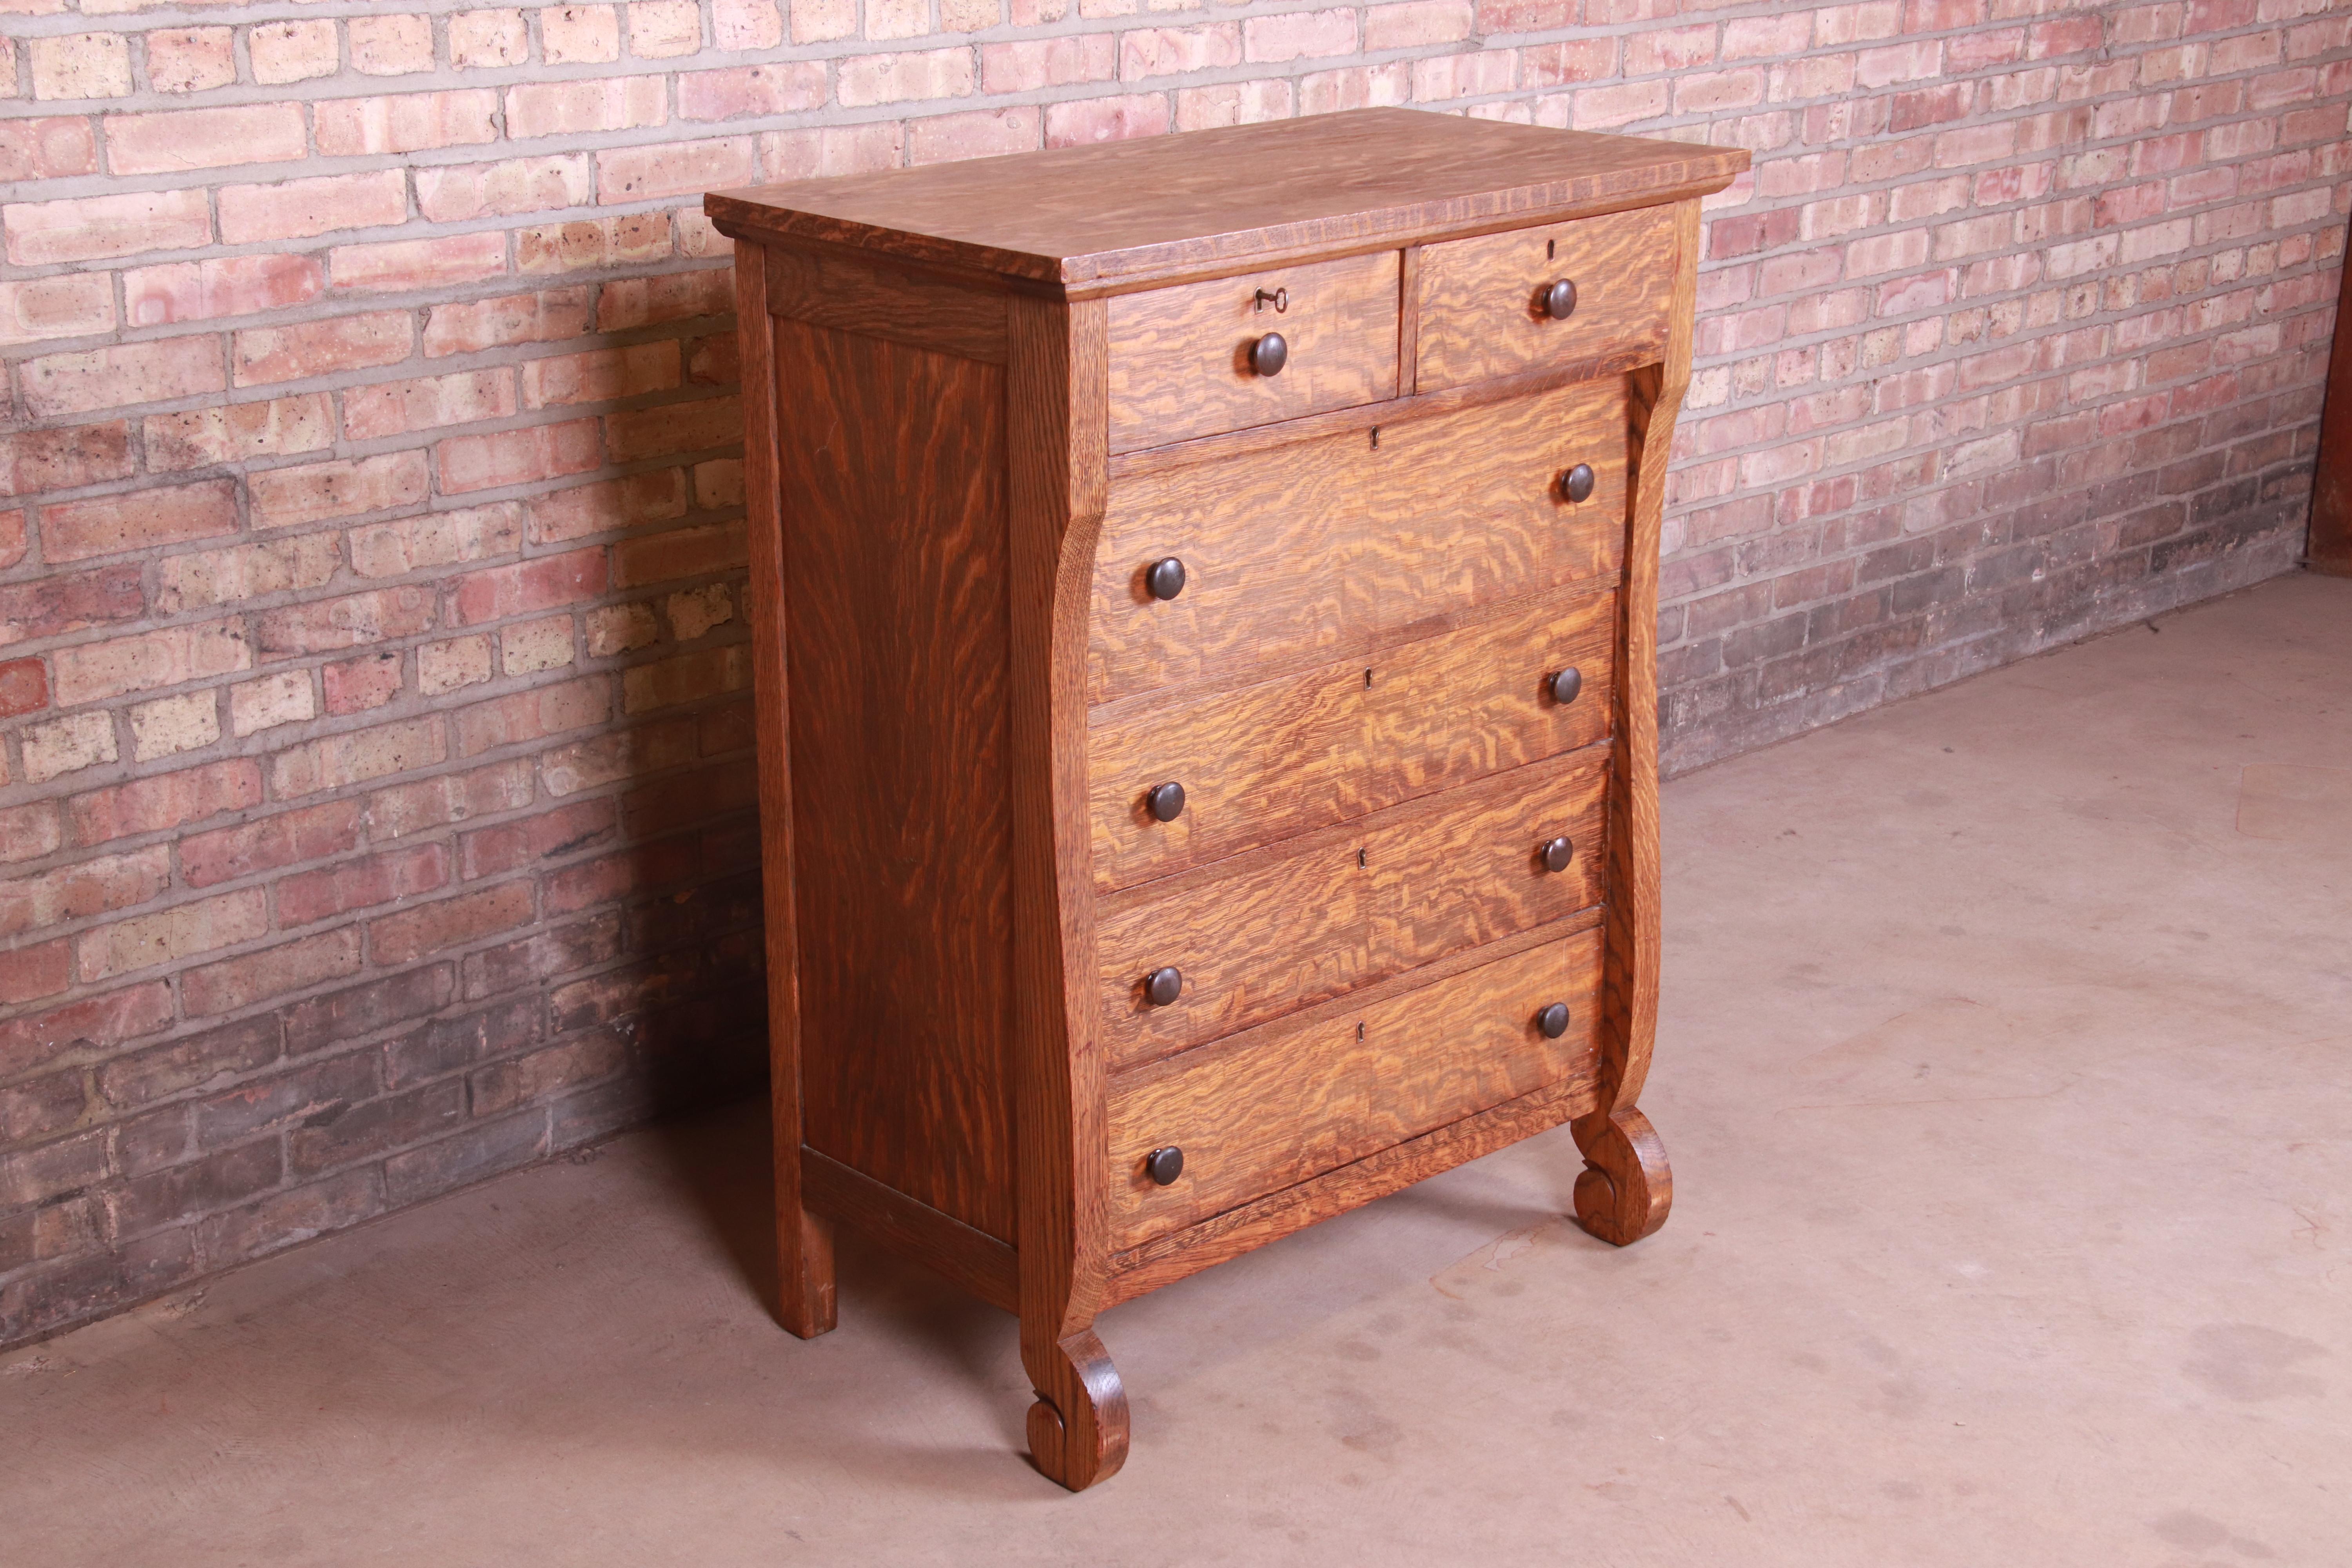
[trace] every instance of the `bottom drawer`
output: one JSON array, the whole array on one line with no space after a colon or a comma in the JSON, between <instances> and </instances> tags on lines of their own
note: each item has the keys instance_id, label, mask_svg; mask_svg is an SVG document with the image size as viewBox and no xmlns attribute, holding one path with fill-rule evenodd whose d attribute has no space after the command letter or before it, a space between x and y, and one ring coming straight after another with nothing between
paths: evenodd
<instances>
[{"instance_id":1,"label":"bottom drawer","mask_svg":"<svg viewBox=\"0 0 2352 1568\"><path fill-rule=\"evenodd\" d=\"M1110 1085L1111 1247L1123 1249L1193 1224L1484 1110L1594 1070L1601 933L1589 928L1418 985L1380 987L1374 999L1345 997L1120 1076ZM1153 1182L1144 1169L1150 1153L1166 1146L1182 1150L1182 1173L1166 1187ZM1567 1005L1570 1026L1555 1039L1542 1034L1537 1016L1554 1002Z\"/></svg>"}]
</instances>

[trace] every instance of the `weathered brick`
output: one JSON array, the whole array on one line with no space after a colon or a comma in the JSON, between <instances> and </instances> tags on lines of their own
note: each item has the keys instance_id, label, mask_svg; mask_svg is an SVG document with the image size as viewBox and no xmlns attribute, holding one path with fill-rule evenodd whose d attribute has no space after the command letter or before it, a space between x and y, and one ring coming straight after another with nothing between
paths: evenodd
<instances>
[{"instance_id":1,"label":"weathered brick","mask_svg":"<svg viewBox=\"0 0 2352 1568\"><path fill-rule=\"evenodd\" d=\"M239 529L234 483L222 480L181 487L151 489L89 500L53 505L44 510L41 524L46 558L61 563L235 532Z\"/></svg>"},{"instance_id":2,"label":"weathered brick","mask_svg":"<svg viewBox=\"0 0 2352 1568\"><path fill-rule=\"evenodd\" d=\"M496 141L499 96L489 89L461 89L383 98L325 100L313 110L319 153L328 157L396 154Z\"/></svg>"},{"instance_id":3,"label":"weathered brick","mask_svg":"<svg viewBox=\"0 0 2352 1568\"><path fill-rule=\"evenodd\" d=\"M478 892L457 895L375 920L367 926L370 958L380 964L406 963L527 923L533 916L533 892L528 882L509 882Z\"/></svg>"},{"instance_id":4,"label":"weathered brick","mask_svg":"<svg viewBox=\"0 0 2352 1568\"><path fill-rule=\"evenodd\" d=\"M21 266L67 263L205 246L212 238L210 207L202 187L30 203L13 203L0 207L0 231L5 231L7 260Z\"/></svg>"}]
</instances>

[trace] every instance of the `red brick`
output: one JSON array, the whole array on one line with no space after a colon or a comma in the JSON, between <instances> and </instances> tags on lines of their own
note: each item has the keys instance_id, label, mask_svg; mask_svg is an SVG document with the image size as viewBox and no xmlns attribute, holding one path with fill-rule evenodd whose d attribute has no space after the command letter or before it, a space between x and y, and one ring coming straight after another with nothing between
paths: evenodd
<instances>
[{"instance_id":1,"label":"red brick","mask_svg":"<svg viewBox=\"0 0 2352 1568\"><path fill-rule=\"evenodd\" d=\"M728 314L733 310L732 272L724 268L708 268L653 278L616 279L604 286L598 303L596 324L599 331L615 331Z\"/></svg>"},{"instance_id":2,"label":"red brick","mask_svg":"<svg viewBox=\"0 0 2352 1568\"><path fill-rule=\"evenodd\" d=\"M611 149L596 153L600 200L610 205L755 183L759 177L755 142L747 136L719 140L668 142L650 146Z\"/></svg>"},{"instance_id":3,"label":"red brick","mask_svg":"<svg viewBox=\"0 0 2352 1568\"><path fill-rule=\"evenodd\" d=\"M54 338L82 336L111 330L116 321L109 279L105 274L70 274L0 283L0 343L29 342Z\"/></svg>"},{"instance_id":4,"label":"red brick","mask_svg":"<svg viewBox=\"0 0 2352 1568\"><path fill-rule=\"evenodd\" d=\"M143 39L149 81L155 91L193 92L230 85L236 79L233 29L222 26L180 29L159 29L144 33Z\"/></svg>"},{"instance_id":5,"label":"red brick","mask_svg":"<svg viewBox=\"0 0 2352 1568\"><path fill-rule=\"evenodd\" d=\"M126 320L134 326L155 326L279 309L307 302L325 291L325 269L311 257L259 254L132 269L123 275Z\"/></svg>"},{"instance_id":6,"label":"red brick","mask_svg":"<svg viewBox=\"0 0 2352 1568\"><path fill-rule=\"evenodd\" d=\"M1044 132L1046 147L1064 147L1166 133L1170 130L1169 107L1165 97L1158 93L1056 102L1046 107Z\"/></svg>"},{"instance_id":7,"label":"red brick","mask_svg":"<svg viewBox=\"0 0 2352 1568\"><path fill-rule=\"evenodd\" d=\"M413 319L407 312L388 311L320 320L279 327L247 329L232 336L232 359L235 384L243 386L309 378L343 371L395 363L409 357L414 346Z\"/></svg>"},{"instance_id":8,"label":"red brick","mask_svg":"<svg viewBox=\"0 0 2352 1568\"><path fill-rule=\"evenodd\" d=\"M1118 70L1118 50L1113 35L1102 32L985 45L981 49L981 90L992 94L1032 91L1082 83L1114 79ZM929 122L918 121L917 129Z\"/></svg>"},{"instance_id":9,"label":"red brick","mask_svg":"<svg viewBox=\"0 0 2352 1568\"><path fill-rule=\"evenodd\" d=\"M522 367L522 399L524 406L534 409L580 403L606 401L677 387L680 379L679 349L674 339L527 361Z\"/></svg>"},{"instance_id":10,"label":"red brick","mask_svg":"<svg viewBox=\"0 0 2352 1568\"><path fill-rule=\"evenodd\" d=\"M694 528L677 529L624 541L614 547L614 585L631 587L740 568L747 557L744 527L739 522Z\"/></svg>"},{"instance_id":11,"label":"red brick","mask_svg":"<svg viewBox=\"0 0 2352 1568\"><path fill-rule=\"evenodd\" d=\"M488 89L462 89L453 91L377 98L326 100L314 110L318 151L326 157L392 154L493 142L497 137L498 94Z\"/></svg>"},{"instance_id":12,"label":"red brick","mask_svg":"<svg viewBox=\"0 0 2352 1568\"><path fill-rule=\"evenodd\" d=\"M334 287L339 289L384 291L417 290L478 281L503 274L507 269L506 236L494 230L424 239L338 247L329 254L329 266Z\"/></svg>"},{"instance_id":13,"label":"red brick","mask_svg":"<svg viewBox=\"0 0 2352 1568\"><path fill-rule=\"evenodd\" d=\"M356 973L362 966L360 933L355 927L289 941L235 958L186 970L181 980L184 1004L191 1016L200 1017L237 1010L262 1000Z\"/></svg>"},{"instance_id":14,"label":"red brick","mask_svg":"<svg viewBox=\"0 0 2352 1568\"><path fill-rule=\"evenodd\" d=\"M532 799L532 771L529 759L518 759L460 773L451 773L378 792L367 803L365 818L371 841L377 843L478 816L520 808Z\"/></svg>"},{"instance_id":15,"label":"red brick","mask_svg":"<svg viewBox=\"0 0 2352 1568\"><path fill-rule=\"evenodd\" d=\"M90 120L77 116L0 121L0 184L11 184L97 173L96 142Z\"/></svg>"},{"instance_id":16,"label":"red brick","mask_svg":"<svg viewBox=\"0 0 2352 1568\"><path fill-rule=\"evenodd\" d=\"M485 216L593 205L595 200L595 174L592 157L583 153L415 171L419 214L434 222L452 222Z\"/></svg>"},{"instance_id":17,"label":"red brick","mask_svg":"<svg viewBox=\"0 0 2352 1568\"><path fill-rule=\"evenodd\" d=\"M335 437L328 395L317 394L215 405L179 413L149 416L142 426L150 470L165 472L315 450L331 446ZM189 559L178 556L166 561L162 572L168 581Z\"/></svg>"},{"instance_id":18,"label":"red brick","mask_svg":"<svg viewBox=\"0 0 2352 1568\"><path fill-rule=\"evenodd\" d=\"M375 920L367 926L370 959L379 964L402 964L528 923L533 917L533 893L528 882L509 882L479 892L459 895Z\"/></svg>"},{"instance_id":19,"label":"red brick","mask_svg":"<svg viewBox=\"0 0 2352 1568\"><path fill-rule=\"evenodd\" d=\"M614 463L740 446L742 433L740 399L730 397L687 404L672 404L604 416L606 457Z\"/></svg>"},{"instance_id":20,"label":"red brick","mask_svg":"<svg viewBox=\"0 0 2352 1568\"><path fill-rule=\"evenodd\" d=\"M425 454L412 450L355 459L332 461L271 469L251 475L248 481L254 525L265 530L420 503L427 497L429 482Z\"/></svg>"},{"instance_id":21,"label":"red brick","mask_svg":"<svg viewBox=\"0 0 2352 1568\"><path fill-rule=\"evenodd\" d=\"M48 706L49 697L46 668L39 658L21 658L0 663L0 718L9 718L41 710Z\"/></svg>"},{"instance_id":22,"label":"red brick","mask_svg":"<svg viewBox=\"0 0 2352 1568\"><path fill-rule=\"evenodd\" d=\"M117 175L170 174L236 164L299 161L309 153L301 107L290 102L105 117L102 125L109 167Z\"/></svg>"},{"instance_id":23,"label":"red brick","mask_svg":"<svg viewBox=\"0 0 2352 1568\"><path fill-rule=\"evenodd\" d=\"M400 170L387 170L286 181L272 184L235 184L222 187L218 194L223 243L241 244L305 237L343 229L400 225L407 218L406 184Z\"/></svg>"},{"instance_id":24,"label":"red brick","mask_svg":"<svg viewBox=\"0 0 2352 1568\"><path fill-rule=\"evenodd\" d=\"M677 78L679 117L688 121L712 121L799 112L822 107L826 98L825 72L821 61L778 62L721 70L687 72Z\"/></svg>"},{"instance_id":25,"label":"red brick","mask_svg":"<svg viewBox=\"0 0 2352 1568\"><path fill-rule=\"evenodd\" d=\"M608 219L583 220L521 229L516 234L516 271L534 275L586 269L598 269L666 260L674 253L673 233L669 214L651 213Z\"/></svg>"},{"instance_id":26,"label":"red brick","mask_svg":"<svg viewBox=\"0 0 2352 1568\"><path fill-rule=\"evenodd\" d=\"M457 711L457 755L473 757L501 746L530 742L605 721L612 716L611 684L607 677L593 676L520 692Z\"/></svg>"},{"instance_id":27,"label":"red brick","mask_svg":"<svg viewBox=\"0 0 2352 1568\"><path fill-rule=\"evenodd\" d=\"M289 929L352 911L437 889L448 880L447 847L436 843L359 858L315 871L293 874L276 883L277 923L282 929Z\"/></svg>"},{"instance_id":28,"label":"red brick","mask_svg":"<svg viewBox=\"0 0 2352 1568\"><path fill-rule=\"evenodd\" d=\"M525 84L509 89L506 99L508 136L520 141L551 135L573 135L657 126L667 121L667 79L657 76L637 76L601 80L573 80Z\"/></svg>"},{"instance_id":29,"label":"red brick","mask_svg":"<svg viewBox=\"0 0 2352 1568\"><path fill-rule=\"evenodd\" d=\"M39 1014L21 1016L0 1023L0 1080L23 1077L78 1053L111 1054L122 1045L167 1027L175 1016L171 991L166 982L150 982L96 996L82 998ZM276 1049L273 1021L271 1049Z\"/></svg>"},{"instance_id":30,"label":"red brick","mask_svg":"<svg viewBox=\"0 0 2352 1568\"><path fill-rule=\"evenodd\" d=\"M145 251L193 248L211 243L211 213L203 188L96 196L37 203L17 203L0 207L0 229L5 229L7 260L23 267L135 255Z\"/></svg>"},{"instance_id":31,"label":"red brick","mask_svg":"<svg viewBox=\"0 0 2352 1568\"><path fill-rule=\"evenodd\" d=\"M608 584L607 554L599 547L530 559L518 563L468 574L454 580L451 598L453 625L465 626L579 603L602 595Z\"/></svg>"},{"instance_id":32,"label":"red brick","mask_svg":"<svg viewBox=\"0 0 2352 1568\"><path fill-rule=\"evenodd\" d=\"M585 288L566 288L506 296L467 303L433 306L428 311L423 344L426 357L436 357L521 343L562 341L586 332L590 318L589 290ZM606 284L607 292L622 285Z\"/></svg>"},{"instance_id":33,"label":"red brick","mask_svg":"<svg viewBox=\"0 0 2352 1568\"><path fill-rule=\"evenodd\" d=\"M553 478L597 468L604 460L597 420L584 419L476 436L450 437L436 444L433 452L444 492L456 493Z\"/></svg>"},{"instance_id":34,"label":"red brick","mask_svg":"<svg viewBox=\"0 0 2352 1568\"><path fill-rule=\"evenodd\" d=\"M585 799L525 818L463 834L459 840L459 872L467 881L512 870L539 860L556 858L610 841L618 828L614 802L608 796Z\"/></svg>"},{"instance_id":35,"label":"red brick","mask_svg":"<svg viewBox=\"0 0 2352 1568\"><path fill-rule=\"evenodd\" d=\"M62 562L235 532L239 529L234 482L215 480L181 487L159 487L82 501L53 504L43 509L40 526L46 560Z\"/></svg>"},{"instance_id":36,"label":"red brick","mask_svg":"<svg viewBox=\"0 0 2352 1568\"><path fill-rule=\"evenodd\" d=\"M0 495L16 495L79 487L127 477L132 468L127 422L117 420L100 424L0 435Z\"/></svg>"},{"instance_id":37,"label":"red brick","mask_svg":"<svg viewBox=\"0 0 2352 1568\"><path fill-rule=\"evenodd\" d=\"M682 516L688 508L684 469L663 468L553 492L527 500L524 507L530 539L535 543L561 542L583 536Z\"/></svg>"},{"instance_id":38,"label":"red brick","mask_svg":"<svg viewBox=\"0 0 2352 1568\"><path fill-rule=\"evenodd\" d=\"M192 336L52 355L26 361L18 368L25 405L35 417L55 418L132 405L202 396L226 388L221 341L214 336Z\"/></svg>"},{"instance_id":39,"label":"red brick","mask_svg":"<svg viewBox=\"0 0 2352 1568\"><path fill-rule=\"evenodd\" d=\"M435 625L436 595L428 585L405 585L312 602L262 613L254 619L256 651L268 659L370 646L415 636Z\"/></svg>"},{"instance_id":40,"label":"red brick","mask_svg":"<svg viewBox=\"0 0 2352 1568\"><path fill-rule=\"evenodd\" d=\"M68 989L72 983L71 942L60 940L0 952L0 1004L13 1005L58 994ZM79 1114L79 1080L74 1111Z\"/></svg>"},{"instance_id":41,"label":"red brick","mask_svg":"<svg viewBox=\"0 0 2352 1568\"><path fill-rule=\"evenodd\" d=\"M75 841L87 847L143 833L174 828L226 812L242 810L260 803L262 790L259 764L250 758L237 758L147 778L72 797L66 805Z\"/></svg>"},{"instance_id":42,"label":"red brick","mask_svg":"<svg viewBox=\"0 0 2352 1568\"><path fill-rule=\"evenodd\" d=\"M0 938L14 938L61 922L133 907L158 896L170 886L170 847L160 844L143 849L93 859L0 882Z\"/></svg>"},{"instance_id":43,"label":"red brick","mask_svg":"<svg viewBox=\"0 0 2352 1568\"><path fill-rule=\"evenodd\" d=\"M404 689L403 662L398 653L382 652L324 666L320 671L325 696L325 710L330 715L341 716L369 710L396 700Z\"/></svg>"}]
</instances>

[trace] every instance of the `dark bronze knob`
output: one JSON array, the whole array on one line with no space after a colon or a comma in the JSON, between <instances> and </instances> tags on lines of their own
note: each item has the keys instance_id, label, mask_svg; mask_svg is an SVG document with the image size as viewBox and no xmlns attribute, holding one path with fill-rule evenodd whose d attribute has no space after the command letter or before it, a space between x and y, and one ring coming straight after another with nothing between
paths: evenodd
<instances>
[{"instance_id":1,"label":"dark bronze knob","mask_svg":"<svg viewBox=\"0 0 2352 1568\"><path fill-rule=\"evenodd\" d=\"M1181 1174L1184 1162L1182 1151L1177 1146L1165 1146L1152 1150L1145 1160L1145 1171L1152 1182L1162 1186L1172 1184Z\"/></svg>"},{"instance_id":2,"label":"dark bronze knob","mask_svg":"<svg viewBox=\"0 0 2352 1568\"><path fill-rule=\"evenodd\" d=\"M1164 1006L1173 1004L1181 994L1182 977L1180 971L1172 966L1164 966L1152 972L1145 979L1145 994L1150 1004L1155 1006Z\"/></svg>"},{"instance_id":3,"label":"dark bronze knob","mask_svg":"<svg viewBox=\"0 0 2352 1568\"><path fill-rule=\"evenodd\" d=\"M1163 601L1171 600L1181 593L1187 583L1187 572L1183 563L1173 556L1152 563L1146 572L1146 585L1152 597Z\"/></svg>"},{"instance_id":4,"label":"dark bronze knob","mask_svg":"<svg viewBox=\"0 0 2352 1568\"><path fill-rule=\"evenodd\" d=\"M1576 283L1571 279L1562 279L1553 282L1544 289L1540 298L1545 314L1551 319L1565 320L1572 314L1577 305L1578 292Z\"/></svg>"},{"instance_id":5,"label":"dark bronze knob","mask_svg":"<svg viewBox=\"0 0 2352 1568\"><path fill-rule=\"evenodd\" d=\"M1148 809L1154 819L1163 823L1172 821L1182 814L1186 801L1185 792L1181 783L1171 781L1150 787L1145 797Z\"/></svg>"},{"instance_id":6,"label":"dark bronze knob","mask_svg":"<svg viewBox=\"0 0 2352 1568\"><path fill-rule=\"evenodd\" d=\"M1568 667L1552 675L1549 680L1549 688L1554 702L1564 705L1573 703L1580 693L1581 684L1580 669L1575 667Z\"/></svg>"},{"instance_id":7,"label":"dark bronze knob","mask_svg":"<svg viewBox=\"0 0 2352 1568\"><path fill-rule=\"evenodd\" d=\"M1556 1002L1542 1008L1536 1016L1537 1026L1545 1037L1556 1039L1566 1032L1570 1022L1570 1010L1565 1003Z\"/></svg>"},{"instance_id":8,"label":"dark bronze knob","mask_svg":"<svg viewBox=\"0 0 2352 1568\"><path fill-rule=\"evenodd\" d=\"M1580 502L1590 498L1595 486L1595 474L1588 464L1579 463L1566 471L1560 478L1560 488L1567 500L1572 502Z\"/></svg>"},{"instance_id":9,"label":"dark bronze knob","mask_svg":"<svg viewBox=\"0 0 2352 1568\"><path fill-rule=\"evenodd\" d=\"M1278 332L1269 332L1256 340L1250 351L1250 363L1255 374L1268 378L1279 374L1286 364L1288 349L1286 339Z\"/></svg>"},{"instance_id":10,"label":"dark bronze knob","mask_svg":"<svg viewBox=\"0 0 2352 1568\"><path fill-rule=\"evenodd\" d=\"M1559 873L1567 869L1573 857L1573 847L1570 839L1565 837L1556 837L1541 846L1541 858L1547 872Z\"/></svg>"}]
</instances>

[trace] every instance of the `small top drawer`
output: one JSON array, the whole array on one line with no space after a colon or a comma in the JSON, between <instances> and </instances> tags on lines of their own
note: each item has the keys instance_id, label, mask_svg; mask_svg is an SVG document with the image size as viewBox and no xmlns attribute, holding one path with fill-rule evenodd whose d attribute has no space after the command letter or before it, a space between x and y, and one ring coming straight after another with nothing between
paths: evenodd
<instances>
[{"instance_id":1,"label":"small top drawer","mask_svg":"<svg viewBox=\"0 0 2352 1568\"><path fill-rule=\"evenodd\" d=\"M1664 354L1677 261L1673 209L1657 206L1428 246L1419 253L1416 390L1424 393L1601 356L1631 355L1628 365Z\"/></svg>"},{"instance_id":2,"label":"small top drawer","mask_svg":"<svg viewBox=\"0 0 2352 1568\"><path fill-rule=\"evenodd\" d=\"M1401 255L1392 250L1112 298L1108 306L1109 449L1118 453L1391 398L1397 391ZM1282 345L1279 351L1265 342L1271 333Z\"/></svg>"}]
</instances>

